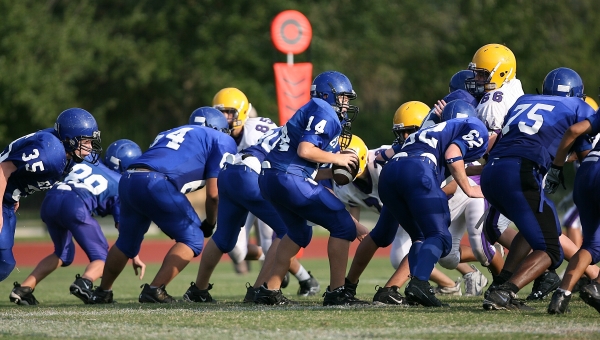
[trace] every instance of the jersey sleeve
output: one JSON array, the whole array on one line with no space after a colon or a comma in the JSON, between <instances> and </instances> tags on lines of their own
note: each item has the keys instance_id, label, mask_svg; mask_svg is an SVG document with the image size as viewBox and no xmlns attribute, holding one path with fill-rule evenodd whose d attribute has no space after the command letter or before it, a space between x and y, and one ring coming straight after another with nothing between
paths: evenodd
<instances>
[{"instance_id":1,"label":"jersey sleeve","mask_svg":"<svg viewBox=\"0 0 600 340\"><path fill-rule=\"evenodd\" d=\"M489 140L488 134L483 124L471 118L466 118L464 125L460 130L460 132L452 141L452 143L457 145L460 149L463 156L463 160L466 162L477 160L483 156L487 148Z\"/></svg>"},{"instance_id":2,"label":"jersey sleeve","mask_svg":"<svg viewBox=\"0 0 600 340\"><path fill-rule=\"evenodd\" d=\"M205 164L205 173L206 179L211 178L216 178L221 170L223 165L226 154L230 154L235 155L237 152L237 146L234 140L229 136L222 134L224 138L220 138L216 140Z\"/></svg>"},{"instance_id":3,"label":"jersey sleeve","mask_svg":"<svg viewBox=\"0 0 600 340\"><path fill-rule=\"evenodd\" d=\"M341 130L341 126L337 118L331 117L321 110L316 110L308 119L302 136L299 142L306 141L322 149L326 149L328 144L339 137Z\"/></svg>"}]
</instances>

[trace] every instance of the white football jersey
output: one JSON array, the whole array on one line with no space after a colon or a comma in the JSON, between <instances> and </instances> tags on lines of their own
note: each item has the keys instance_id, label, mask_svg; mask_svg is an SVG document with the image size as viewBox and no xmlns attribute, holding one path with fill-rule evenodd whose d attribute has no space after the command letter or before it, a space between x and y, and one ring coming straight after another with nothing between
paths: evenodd
<instances>
[{"instance_id":1,"label":"white football jersey","mask_svg":"<svg viewBox=\"0 0 600 340\"><path fill-rule=\"evenodd\" d=\"M251 117L246 120L240 140L236 140L238 152L251 146L257 143L260 138L265 133L270 130L278 127L272 120L268 118L258 117Z\"/></svg>"},{"instance_id":2,"label":"white football jersey","mask_svg":"<svg viewBox=\"0 0 600 340\"><path fill-rule=\"evenodd\" d=\"M370 210L379 214L383 205L379 197L378 188L379 177L382 167L371 161L375 159L375 152L381 149L384 150L389 149L390 145L384 145L377 149L369 150L367 156L367 164L366 171L368 171L370 180L370 187L361 189L354 182L343 186L341 186L334 184L334 191L338 198L345 204L352 207L359 206Z\"/></svg>"},{"instance_id":3,"label":"white football jersey","mask_svg":"<svg viewBox=\"0 0 600 340\"><path fill-rule=\"evenodd\" d=\"M497 130L502 129L505 117L509 110L520 96L524 95L521 82L515 78L505 84L500 88L486 93L480 101L476 109L478 118L483 122L489 130Z\"/></svg>"}]
</instances>

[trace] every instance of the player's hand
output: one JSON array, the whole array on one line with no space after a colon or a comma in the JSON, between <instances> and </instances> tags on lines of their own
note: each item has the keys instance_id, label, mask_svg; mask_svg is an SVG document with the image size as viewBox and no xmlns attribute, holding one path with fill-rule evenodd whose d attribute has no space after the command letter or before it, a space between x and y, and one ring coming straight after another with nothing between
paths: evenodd
<instances>
[{"instance_id":1,"label":"player's hand","mask_svg":"<svg viewBox=\"0 0 600 340\"><path fill-rule=\"evenodd\" d=\"M20 203L18 200L14 205L14 212L16 213L20 205Z\"/></svg>"},{"instance_id":2,"label":"player's hand","mask_svg":"<svg viewBox=\"0 0 600 340\"><path fill-rule=\"evenodd\" d=\"M349 153L337 153L336 155L336 159L335 164L339 166L343 166L350 172L352 172L352 170L357 168L359 164L358 156L353 152Z\"/></svg>"},{"instance_id":3,"label":"player's hand","mask_svg":"<svg viewBox=\"0 0 600 340\"><path fill-rule=\"evenodd\" d=\"M563 188L567 189L566 188L564 181L563 167L552 164L546 176L544 191L548 194L552 194L555 193L561 183Z\"/></svg>"},{"instance_id":4,"label":"player's hand","mask_svg":"<svg viewBox=\"0 0 600 340\"><path fill-rule=\"evenodd\" d=\"M434 104L434 113L440 117L441 117L442 112L447 103L442 99L443 100L438 100L436 104Z\"/></svg>"},{"instance_id":5,"label":"player's hand","mask_svg":"<svg viewBox=\"0 0 600 340\"><path fill-rule=\"evenodd\" d=\"M211 224L205 219L202 223L200 227L201 230L203 231L205 239L206 238L211 237L214 231L216 224Z\"/></svg>"},{"instance_id":6,"label":"player's hand","mask_svg":"<svg viewBox=\"0 0 600 340\"><path fill-rule=\"evenodd\" d=\"M477 185L475 186L471 186L470 191L469 189L468 197L473 198L484 198L484 196L481 189L481 186Z\"/></svg>"},{"instance_id":7,"label":"player's hand","mask_svg":"<svg viewBox=\"0 0 600 340\"><path fill-rule=\"evenodd\" d=\"M361 242L369 233L369 229L359 223L356 223L357 239Z\"/></svg>"},{"instance_id":8,"label":"player's hand","mask_svg":"<svg viewBox=\"0 0 600 340\"><path fill-rule=\"evenodd\" d=\"M144 276L146 267L145 263L141 261L139 255L132 259L132 263L134 271L137 277L139 272L139 279L142 280Z\"/></svg>"}]
</instances>

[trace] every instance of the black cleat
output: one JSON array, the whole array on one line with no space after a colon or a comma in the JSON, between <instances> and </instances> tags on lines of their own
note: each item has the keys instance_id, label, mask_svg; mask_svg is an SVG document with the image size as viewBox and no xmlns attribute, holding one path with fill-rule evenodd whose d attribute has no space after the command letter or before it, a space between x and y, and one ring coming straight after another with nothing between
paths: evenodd
<instances>
[{"instance_id":1,"label":"black cleat","mask_svg":"<svg viewBox=\"0 0 600 340\"><path fill-rule=\"evenodd\" d=\"M18 282L14 282L14 287L11 292L9 296L10 301L16 304L21 305L38 305L39 303L32 293L35 290L30 287L25 286L21 286Z\"/></svg>"},{"instance_id":2,"label":"black cleat","mask_svg":"<svg viewBox=\"0 0 600 340\"><path fill-rule=\"evenodd\" d=\"M282 293L280 289L276 290L269 290L266 285L266 283L260 286L254 297L254 301L256 304L271 305L285 305L296 304L296 303L286 298Z\"/></svg>"},{"instance_id":3,"label":"black cleat","mask_svg":"<svg viewBox=\"0 0 600 340\"><path fill-rule=\"evenodd\" d=\"M563 314L568 312L568 305L570 301L572 294L568 295L569 296L565 295L564 291L556 290L553 294L547 312L550 314Z\"/></svg>"},{"instance_id":4,"label":"black cleat","mask_svg":"<svg viewBox=\"0 0 600 340\"><path fill-rule=\"evenodd\" d=\"M341 286L331 292L329 286L323 295L324 299L323 302L323 306L345 306L362 305L366 305L371 304L367 301L359 300L352 295L350 291L349 293L345 287L346 286Z\"/></svg>"},{"instance_id":5,"label":"black cleat","mask_svg":"<svg viewBox=\"0 0 600 340\"><path fill-rule=\"evenodd\" d=\"M430 281L423 281L413 276L405 289L405 294L407 303L411 305L422 305L426 307L442 307L443 305L441 301L435 297L435 294L429 282Z\"/></svg>"},{"instance_id":6,"label":"black cleat","mask_svg":"<svg viewBox=\"0 0 600 340\"><path fill-rule=\"evenodd\" d=\"M580 294L580 298L587 304L594 308L600 313L600 284L594 281L591 282L591 283L581 288Z\"/></svg>"},{"instance_id":7,"label":"black cleat","mask_svg":"<svg viewBox=\"0 0 600 340\"><path fill-rule=\"evenodd\" d=\"M112 290L110 290L106 291L99 287L97 287L93 292L88 302L90 304L111 304L116 302L117 301L113 301L113 294Z\"/></svg>"},{"instance_id":8,"label":"black cleat","mask_svg":"<svg viewBox=\"0 0 600 340\"><path fill-rule=\"evenodd\" d=\"M512 291L500 289L495 289L489 293L487 297L484 298L483 305L484 310L514 310L517 308L510 301L517 296Z\"/></svg>"},{"instance_id":9,"label":"black cleat","mask_svg":"<svg viewBox=\"0 0 600 340\"><path fill-rule=\"evenodd\" d=\"M199 289L194 282L190 282L190 286L186 292L183 296L183 299L188 302L216 302L208 291L212 289L214 285L209 284L208 288L204 290Z\"/></svg>"},{"instance_id":10,"label":"black cleat","mask_svg":"<svg viewBox=\"0 0 600 340\"><path fill-rule=\"evenodd\" d=\"M246 284L246 287L247 291L243 301L245 303L254 303L254 299L258 289L254 288L248 281Z\"/></svg>"},{"instance_id":11,"label":"black cleat","mask_svg":"<svg viewBox=\"0 0 600 340\"><path fill-rule=\"evenodd\" d=\"M290 278L290 273L288 272L286 272L286 274L283 279L281 283L281 289L287 288L288 284L289 286Z\"/></svg>"},{"instance_id":12,"label":"black cleat","mask_svg":"<svg viewBox=\"0 0 600 340\"><path fill-rule=\"evenodd\" d=\"M312 275L309 271L310 278L306 280L300 281L299 282L299 288L297 294L297 295L302 296L313 296L320 292L320 286L318 282Z\"/></svg>"},{"instance_id":13,"label":"black cleat","mask_svg":"<svg viewBox=\"0 0 600 340\"><path fill-rule=\"evenodd\" d=\"M75 296L84 302L84 304L89 304L91 296L93 291L92 281L88 279L82 277L78 274L76 274L76 278L74 282L70 285L69 289L71 294Z\"/></svg>"},{"instance_id":14,"label":"black cleat","mask_svg":"<svg viewBox=\"0 0 600 340\"><path fill-rule=\"evenodd\" d=\"M592 282L587 276L583 275L576 283L574 287L571 291L573 293L575 293L580 292L583 287L591 283Z\"/></svg>"},{"instance_id":15,"label":"black cleat","mask_svg":"<svg viewBox=\"0 0 600 340\"><path fill-rule=\"evenodd\" d=\"M347 294L349 294L354 297L356 294L357 287L359 283L359 281L355 282L357 283L351 283L346 277L345 280L344 286Z\"/></svg>"},{"instance_id":16,"label":"black cleat","mask_svg":"<svg viewBox=\"0 0 600 340\"><path fill-rule=\"evenodd\" d=\"M153 288L148 284L144 284L139 288L143 288L142 292L140 293L138 301L141 303L176 303L177 301L171 296L166 292L165 285L159 286L161 287Z\"/></svg>"},{"instance_id":17,"label":"black cleat","mask_svg":"<svg viewBox=\"0 0 600 340\"><path fill-rule=\"evenodd\" d=\"M398 292L399 288L398 286L386 287L380 287L376 286L377 291L373 298L373 303L380 305L408 305L404 296L403 296Z\"/></svg>"},{"instance_id":18,"label":"black cleat","mask_svg":"<svg viewBox=\"0 0 600 340\"><path fill-rule=\"evenodd\" d=\"M543 299L560 286L561 280L559 276L553 271L549 271L544 273L534 280L532 291L526 300L530 301L533 300L541 300Z\"/></svg>"}]
</instances>

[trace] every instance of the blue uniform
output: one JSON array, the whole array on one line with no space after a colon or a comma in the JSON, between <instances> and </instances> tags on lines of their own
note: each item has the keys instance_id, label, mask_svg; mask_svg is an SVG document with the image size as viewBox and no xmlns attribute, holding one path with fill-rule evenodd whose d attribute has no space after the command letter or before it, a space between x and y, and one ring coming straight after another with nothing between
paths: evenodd
<instances>
[{"instance_id":1,"label":"blue uniform","mask_svg":"<svg viewBox=\"0 0 600 340\"><path fill-rule=\"evenodd\" d=\"M408 137L399 153L382 168L378 189L381 200L388 209L411 237L413 244L409 252L409 262L411 274L421 280L427 281L436 262L442 257L448 255L452 247L452 238L448 228L451 222L447 196L440 187L446 176L445 152L451 144L457 145L461 151L465 162L475 161L485 153L488 143L488 133L482 122L475 118L456 118L419 130Z\"/></svg>"},{"instance_id":2,"label":"blue uniform","mask_svg":"<svg viewBox=\"0 0 600 340\"><path fill-rule=\"evenodd\" d=\"M0 235L0 281L5 280L16 265L12 250L14 243L14 235L16 224L16 216L14 210L14 204L22 198L35 192L50 189L55 182L61 178L68 167L66 152L62 143L57 137L53 129L47 129L21 137L9 144L0 155L0 162L11 161L16 167L16 171L9 176L3 199L3 226Z\"/></svg>"},{"instance_id":3,"label":"blue uniform","mask_svg":"<svg viewBox=\"0 0 600 340\"><path fill-rule=\"evenodd\" d=\"M41 207L41 218L46 225L55 248L54 252L63 262L63 266L67 266L72 263L75 253L74 238L84 251L90 261L100 260L105 261L108 249L108 244L99 224L92 215L103 216L112 215L115 223L119 223L120 207L118 193L118 186L120 175L100 162L93 164L85 162L75 165L67 177L61 182L56 183L46 195Z\"/></svg>"},{"instance_id":4,"label":"blue uniform","mask_svg":"<svg viewBox=\"0 0 600 340\"><path fill-rule=\"evenodd\" d=\"M537 95L526 95L519 98L509 111L506 117L500 138L490 153L488 163L484 168L481 178L482 190L489 203L502 214L514 222L520 232L534 250L546 251L552 260L551 269L557 268L561 263L564 255L559 242L561 228L553 202L544 195L542 188L542 180L549 168L562 138L567 129L572 125L586 119L594 124L598 124L593 109L580 98ZM580 136L572 148L577 152L592 149L587 136ZM486 227L485 232L490 240L496 239L495 230Z\"/></svg>"},{"instance_id":5,"label":"blue uniform","mask_svg":"<svg viewBox=\"0 0 600 340\"><path fill-rule=\"evenodd\" d=\"M131 164L127 173L123 175L119 183L119 196L121 203L121 215L119 235L115 245L130 259L138 255L143 238L152 221L167 235L178 242L184 243L193 250L194 256L198 256L203 248L204 236L200 228L201 222L199 218L185 194L196 190L204 186L206 179L217 178L227 154L236 154L236 144L230 136L210 128L196 125L186 125L160 133L156 138L151 147Z\"/></svg>"},{"instance_id":6,"label":"blue uniform","mask_svg":"<svg viewBox=\"0 0 600 340\"><path fill-rule=\"evenodd\" d=\"M287 232L285 224L275 209L261 194L258 184L258 179L262 163L280 137L280 128L268 132L254 145L247 148L228 160L218 177L219 204L218 213L218 227L212 237L213 240L221 252L227 253L234 249L239 234L245 222L249 211L272 228L278 238L282 238Z\"/></svg>"},{"instance_id":7,"label":"blue uniform","mask_svg":"<svg viewBox=\"0 0 600 340\"><path fill-rule=\"evenodd\" d=\"M356 238L356 230L353 220L342 202L332 193L321 184L314 181L314 177L320 165L297 156L298 147L301 142L308 142L327 152L335 152L339 148L338 139L342 129L338 116L331 106L324 100L317 98L312 98L309 102L299 109L285 125L282 129L281 135L266 158L271 168L264 168L259 178L259 184L261 193L275 208L285 223L290 239L302 247L307 247L312 237L312 227L307 225L307 220L322 226L330 231L330 236L351 241Z\"/></svg>"},{"instance_id":8,"label":"blue uniform","mask_svg":"<svg viewBox=\"0 0 600 340\"><path fill-rule=\"evenodd\" d=\"M581 248L587 250L592 255L592 264L600 262L600 198L598 194L598 188L600 188L600 144L597 144L595 148L590 152L582 162L576 173L574 185L573 198L579 212L583 237L583 242ZM593 125L593 134L600 133L600 119L596 119Z\"/></svg>"}]
</instances>

